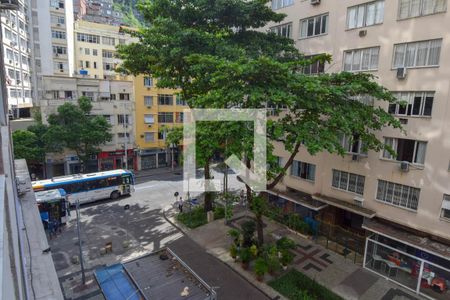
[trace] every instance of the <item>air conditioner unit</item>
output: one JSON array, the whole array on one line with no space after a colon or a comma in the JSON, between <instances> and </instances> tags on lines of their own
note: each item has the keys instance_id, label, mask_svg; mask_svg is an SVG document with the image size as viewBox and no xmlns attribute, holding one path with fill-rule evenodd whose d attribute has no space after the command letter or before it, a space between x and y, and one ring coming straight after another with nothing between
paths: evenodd
<instances>
[{"instance_id":1,"label":"air conditioner unit","mask_svg":"<svg viewBox=\"0 0 450 300\"><path fill-rule=\"evenodd\" d=\"M151 128L152 126L152 124L149 124L148 127Z\"/></svg>"},{"instance_id":2,"label":"air conditioner unit","mask_svg":"<svg viewBox=\"0 0 450 300\"><path fill-rule=\"evenodd\" d=\"M9 63L12 64L14 62L11 60L9 60Z\"/></svg>"},{"instance_id":3,"label":"air conditioner unit","mask_svg":"<svg viewBox=\"0 0 450 300\"><path fill-rule=\"evenodd\" d=\"M312 5L316 5L320 4L321 1L319 0L310 0L310 2Z\"/></svg>"},{"instance_id":4,"label":"air conditioner unit","mask_svg":"<svg viewBox=\"0 0 450 300\"><path fill-rule=\"evenodd\" d=\"M408 172L409 170L410 163L407 161L404 161L400 162L400 170L403 172Z\"/></svg>"},{"instance_id":5,"label":"air conditioner unit","mask_svg":"<svg viewBox=\"0 0 450 300\"><path fill-rule=\"evenodd\" d=\"M151 106L145 106L150 109L153 107Z\"/></svg>"},{"instance_id":6,"label":"air conditioner unit","mask_svg":"<svg viewBox=\"0 0 450 300\"><path fill-rule=\"evenodd\" d=\"M144 138L144 135L142 134L139 136L142 138Z\"/></svg>"},{"instance_id":7,"label":"air conditioner unit","mask_svg":"<svg viewBox=\"0 0 450 300\"><path fill-rule=\"evenodd\" d=\"M400 67L402 68L397 68L397 73L396 75L398 79L405 79L407 75L407 71L405 67Z\"/></svg>"},{"instance_id":8,"label":"air conditioner unit","mask_svg":"<svg viewBox=\"0 0 450 300\"><path fill-rule=\"evenodd\" d=\"M59 23L55 24L59 27L62 25Z\"/></svg>"},{"instance_id":9,"label":"air conditioner unit","mask_svg":"<svg viewBox=\"0 0 450 300\"><path fill-rule=\"evenodd\" d=\"M359 161L359 154L352 154L352 161Z\"/></svg>"},{"instance_id":10,"label":"air conditioner unit","mask_svg":"<svg viewBox=\"0 0 450 300\"><path fill-rule=\"evenodd\" d=\"M355 196L353 199L355 204L359 206L363 206L364 200L365 199L359 196Z\"/></svg>"},{"instance_id":11,"label":"air conditioner unit","mask_svg":"<svg viewBox=\"0 0 450 300\"><path fill-rule=\"evenodd\" d=\"M408 119L403 118L399 118L400 123L403 125L407 125L408 123Z\"/></svg>"},{"instance_id":12,"label":"air conditioner unit","mask_svg":"<svg viewBox=\"0 0 450 300\"><path fill-rule=\"evenodd\" d=\"M360 30L359 32L359 36L362 37L366 36L367 34L367 30Z\"/></svg>"},{"instance_id":13,"label":"air conditioner unit","mask_svg":"<svg viewBox=\"0 0 450 300\"><path fill-rule=\"evenodd\" d=\"M60 72L64 72L64 70L62 69L60 69Z\"/></svg>"}]
</instances>

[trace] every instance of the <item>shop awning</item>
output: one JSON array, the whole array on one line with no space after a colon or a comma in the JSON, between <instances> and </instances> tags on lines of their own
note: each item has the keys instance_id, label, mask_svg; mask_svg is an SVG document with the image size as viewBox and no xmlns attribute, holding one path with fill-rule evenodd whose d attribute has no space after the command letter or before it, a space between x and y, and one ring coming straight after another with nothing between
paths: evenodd
<instances>
[{"instance_id":1,"label":"shop awning","mask_svg":"<svg viewBox=\"0 0 450 300\"><path fill-rule=\"evenodd\" d=\"M312 199L311 195L297 191L293 191L292 189L289 191L281 191L277 189L273 189L271 190L267 190L267 192L271 194L299 204L305 207L315 211L318 211L328 206L327 204L321 202L314 199Z\"/></svg>"},{"instance_id":2,"label":"shop awning","mask_svg":"<svg viewBox=\"0 0 450 300\"><path fill-rule=\"evenodd\" d=\"M340 208L365 217L367 218L371 218L375 217L376 213L375 211L363 207L346 201L331 197L319 194L313 194L312 197L314 199L323 202L332 206Z\"/></svg>"},{"instance_id":3,"label":"shop awning","mask_svg":"<svg viewBox=\"0 0 450 300\"><path fill-rule=\"evenodd\" d=\"M387 237L401 242L403 243L447 259L450 257L450 246L430 239L426 237L416 235L410 232L394 226L385 223L375 219L365 219L362 227L367 230Z\"/></svg>"}]
</instances>

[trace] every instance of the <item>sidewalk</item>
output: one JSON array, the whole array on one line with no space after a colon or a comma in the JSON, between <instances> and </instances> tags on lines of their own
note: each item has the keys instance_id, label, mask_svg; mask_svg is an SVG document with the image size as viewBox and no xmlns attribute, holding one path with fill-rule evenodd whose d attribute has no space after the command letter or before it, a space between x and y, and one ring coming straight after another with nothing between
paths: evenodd
<instances>
[{"instance_id":1,"label":"sidewalk","mask_svg":"<svg viewBox=\"0 0 450 300\"><path fill-rule=\"evenodd\" d=\"M359 266L354 264L349 260L293 232L282 225L264 218L264 229L266 241L278 237L285 236L294 240L299 245L295 251L295 256L293 267L326 287L345 299L377 300L404 299L417 299L415 295L393 283L386 280ZM175 218L176 213L171 207L166 213L166 217L209 253L218 258L272 298L276 297L278 293L266 284L257 281L252 273L244 270L230 257L228 249L231 241L227 234L228 230L233 227L239 227L242 222L251 217L251 213L240 212L235 214L229 226L224 225L224 220L218 220L192 230L186 228L178 223Z\"/></svg>"},{"instance_id":2,"label":"sidewalk","mask_svg":"<svg viewBox=\"0 0 450 300\"><path fill-rule=\"evenodd\" d=\"M171 167L162 167L160 168L149 169L136 171L135 170L134 174L136 178L152 176L160 175L165 174L182 174L182 167L175 167L173 171Z\"/></svg>"}]
</instances>

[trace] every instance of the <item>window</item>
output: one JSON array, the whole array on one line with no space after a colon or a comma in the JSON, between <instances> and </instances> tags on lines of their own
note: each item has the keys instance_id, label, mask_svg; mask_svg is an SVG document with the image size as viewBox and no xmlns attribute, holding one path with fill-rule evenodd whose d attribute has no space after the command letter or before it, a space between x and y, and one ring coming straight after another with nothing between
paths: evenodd
<instances>
[{"instance_id":1,"label":"window","mask_svg":"<svg viewBox=\"0 0 450 300\"><path fill-rule=\"evenodd\" d=\"M378 180L378 185L376 199L385 203L400 207L409 208L407 209L417 210L418 206L419 199L420 193L420 189L408 186L386 181L382 180Z\"/></svg>"},{"instance_id":2,"label":"window","mask_svg":"<svg viewBox=\"0 0 450 300\"><path fill-rule=\"evenodd\" d=\"M161 123L173 123L173 113L171 112L159 112L158 115L158 122Z\"/></svg>"},{"instance_id":3,"label":"window","mask_svg":"<svg viewBox=\"0 0 450 300\"><path fill-rule=\"evenodd\" d=\"M119 37L119 43L120 45L124 45L125 43L125 39L120 39Z\"/></svg>"},{"instance_id":4,"label":"window","mask_svg":"<svg viewBox=\"0 0 450 300\"><path fill-rule=\"evenodd\" d=\"M153 79L150 77L144 77L144 86L148 87L152 87L153 85Z\"/></svg>"},{"instance_id":5,"label":"window","mask_svg":"<svg viewBox=\"0 0 450 300\"><path fill-rule=\"evenodd\" d=\"M14 58L13 51L10 49L6 48L6 55L7 59L8 59L12 61Z\"/></svg>"},{"instance_id":6,"label":"window","mask_svg":"<svg viewBox=\"0 0 450 300\"><path fill-rule=\"evenodd\" d=\"M71 91L64 91L64 95L66 99L72 99L73 95L73 92Z\"/></svg>"},{"instance_id":7,"label":"window","mask_svg":"<svg viewBox=\"0 0 450 300\"><path fill-rule=\"evenodd\" d=\"M98 35L94 35L81 33L77 33L77 40L82 42L93 43L99 44L100 42L100 38Z\"/></svg>"},{"instance_id":8,"label":"window","mask_svg":"<svg viewBox=\"0 0 450 300\"><path fill-rule=\"evenodd\" d=\"M82 91L82 96L89 98L90 101L93 101L94 99L94 92L86 91Z\"/></svg>"},{"instance_id":9,"label":"window","mask_svg":"<svg viewBox=\"0 0 450 300\"><path fill-rule=\"evenodd\" d=\"M395 158L386 150L383 151L383 157L389 159L393 159L399 161L406 161L411 163L420 164L424 164L427 143L425 142L408 139L389 138L385 138L385 144L391 147L397 154Z\"/></svg>"},{"instance_id":10,"label":"window","mask_svg":"<svg viewBox=\"0 0 450 300\"><path fill-rule=\"evenodd\" d=\"M67 47L61 46L53 46L53 54L64 55L68 54L67 53Z\"/></svg>"},{"instance_id":11,"label":"window","mask_svg":"<svg viewBox=\"0 0 450 300\"><path fill-rule=\"evenodd\" d=\"M285 7L290 6L294 4L294 0L272 0L272 9L275 10Z\"/></svg>"},{"instance_id":12,"label":"window","mask_svg":"<svg viewBox=\"0 0 450 300\"><path fill-rule=\"evenodd\" d=\"M440 53L441 49L442 39L437 39L431 40L424 41L399 44L394 45L394 49L393 68L407 67L416 67L435 66L439 66Z\"/></svg>"},{"instance_id":13,"label":"window","mask_svg":"<svg viewBox=\"0 0 450 300\"><path fill-rule=\"evenodd\" d=\"M96 69L97 69L97 62L94 61L93 64L93 68Z\"/></svg>"},{"instance_id":14,"label":"window","mask_svg":"<svg viewBox=\"0 0 450 300\"><path fill-rule=\"evenodd\" d=\"M180 96L182 95L177 95L176 98L176 105L185 106L187 105L185 100Z\"/></svg>"},{"instance_id":15,"label":"window","mask_svg":"<svg viewBox=\"0 0 450 300\"><path fill-rule=\"evenodd\" d=\"M155 137L155 133L153 132L145 132L144 137L145 135L145 142L153 142Z\"/></svg>"},{"instance_id":16,"label":"window","mask_svg":"<svg viewBox=\"0 0 450 300\"><path fill-rule=\"evenodd\" d=\"M85 55L90 55L90 49L88 48L83 49L85 50Z\"/></svg>"},{"instance_id":17,"label":"window","mask_svg":"<svg viewBox=\"0 0 450 300\"><path fill-rule=\"evenodd\" d=\"M314 181L315 179L315 166L316 165L294 160L292 164L291 171L291 175L294 176L302 178L307 180Z\"/></svg>"},{"instance_id":18,"label":"window","mask_svg":"<svg viewBox=\"0 0 450 300\"><path fill-rule=\"evenodd\" d=\"M384 15L384 0L380 1L375 1L366 3L359 5L353 6L348 8L347 13L347 29L359 28L383 23Z\"/></svg>"},{"instance_id":19,"label":"window","mask_svg":"<svg viewBox=\"0 0 450 300\"><path fill-rule=\"evenodd\" d=\"M147 124L154 124L154 115L152 114L144 114L144 123Z\"/></svg>"},{"instance_id":20,"label":"window","mask_svg":"<svg viewBox=\"0 0 450 300\"><path fill-rule=\"evenodd\" d=\"M15 89L10 89L10 97L15 98L17 97L17 90Z\"/></svg>"},{"instance_id":21,"label":"window","mask_svg":"<svg viewBox=\"0 0 450 300\"><path fill-rule=\"evenodd\" d=\"M97 56L98 54L98 50L97 49L93 49L92 54L93 56Z\"/></svg>"},{"instance_id":22,"label":"window","mask_svg":"<svg viewBox=\"0 0 450 300\"><path fill-rule=\"evenodd\" d=\"M50 0L50 7L54 8L58 8L59 10L59 8L64 9L64 1L56 0Z\"/></svg>"},{"instance_id":23,"label":"window","mask_svg":"<svg viewBox=\"0 0 450 300\"><path fill-rule=\"evenodd\" d=\"M175 114L176 122L179 123L183 123L184 121L184 113L182 112L176 112Z\"/></svg>"},{"instance_id":24,"label":"window","mask_svg":"<svg viewBox=\"0 0 450 300\"><path fill-rule=\"evenodd\" d=\"M66 39L66 33L62 31L52 30L52 38L59 39Z\"/></svg>"},{"instance_id":25,"label":"window","mask_svg":"<svg viewBox=\"0 0 450 300\"><path fill-rule=\"evenodd\" d=\"M403 19L420 16L423 16L442 12L446 12L446 4L447 0L399 0L398 18Z\"/></svg>"},{"instance_id":26,"label":"window","mask_svg":"<svg viewBox=\"0 0 450 300\"><path fill-rule=\"evenodd\" d=\"M125 137L129 138L130 136L130 134L128 133L118 133L118 138L120 139L124 139Z\"/></svg>"},{"instance_id":27,"label":"window","mask_svg":"<svg viewBox=\"0 0 450 300\"><path fill-rule=\"evenodd\" d=\"M441 211L441 218L444 218L450 220L450 195L444 194L443 199L443 201Z\"/></svg>"},{"instance_id":28,"label":"window","mask_svg":"<svg viewBox=\"0 0 450 300\"><path fill-rule=\"evenodd\" d=\"M129 115L125 115L122 114L118 115L117 116L118 124L122 124L120 125L126 124L130 124L130 119Z\"/></svg>"},{"instance_id":29,"label":"window","mask_svg":"<svg viewBox=\"0 0 450 300\"><path fill-rule=\"evenodd\" d=\"M85 66L86 68L90 68L90 62L89 61L85 61Z\"/></svg>"},{"instance_id":30,"label":"window","mask_svg":"<svg viewBox=\"0 0 450 300\"><path fill-rule=\"evenodd\" d=\"M167 135L166 131L161 131L159 132L158 133L158 139L160 140L164 140L166 139L166 135Z\"/></svg>"},{"instance_id":31,"label":"window","mask_svg":"<svg viewBox=\"0 0 450 300\"><path fill-rule=\"evenodd\" d=\"M112 63L108 63L104 62L103 65L103 69L109 71L113 71L114 69L114 64Z\"/></svg>"},{"instance_id":32,"label":"window","mask_svg":"<svg viewBox=\"0 0 450 300\"><path fill-rule=\"evenodd\" d=\"M327 33L328 21L328 14L324 14L306 19L300 20L300 38L304 38L309 37L321 35Z\"/></svg>"},{"instance_id":33,"label":"window","mask_svg":"<svg viewBox=\"0 0 450 300\"><path fill-rule=\"evenodd\" d=\"M115 44L115 39L111 37L102 36L102 43L106 45L110 45L114 46Z\"/></svg>"},{"instance_id":34,"label":"window","mask_svg":"<svg viewBox=\"0 0 450 300\"><path fill-rule=\"evenodd\" d=\"M62 62L55 62L54 64L54 68L57 70L61 71L61 72L65 70L66 68L67 70L67 64Z\"/></svg>"},{"instance_id":35,"label":"window","mask_svg":"<svg viewBox=\"0 0 450 300\"><path fill-rule=\"evenodd\" d=\"M271 29L269 30L279 36L282 36L287 38L291 38L292 36L292 23L288 23L290 24L285 24L269 28Z\"/></svg>"},{"instance_id":36,"label":"window","mask_svg":"<svg viewBox=\"0 0 450 300\"><path fill-rule=\"evenodd\" d=\"M363 176L338 170L333 169L332 182L332 186L338 189L347 191L355 193L363 196L364 191L365 177Z\"/></svg>"},{"instance_id":37,"label":"window","mask_svg":"<svg viewBox=\"0 0 450 300\"><path fill-rule=\"evenodd\" d=\"M343 135L340 137L341 145L347 153L364 155L367 156L367 150L363 148L365 148L364 143L360 140L359 136L355 134L354 136Z\"/></svg>"},{"instance_id":38,"label":"window","mask_svg":"<svg viewBox=\"0 0 450 300\"><path fill-rule=\"evenodd\" d=\"M358 71L377 70L378 66L379 54L380 47L373 47L369 48L350 50L344 52L344 71Z\"/></svg>"},{"instance_id":39,"label":"window","mask_svg":"<svg viewBox=\"0 0 450 300\"><path fill-rule=\"evenodd\" d=\"M65 24L65 17L63 16L51 15L51 23L54 24L63 24L61 25Z\"/></svg>"},{"instance_id":40,"label":"window","mask_svg":"<svg viewBox=\"0 0 450 300\"><path fill-rule=\"evenodd\" d=\"M113 58L114 56L114 52L112 51L102 50L102 57L105 58Z\"/></svg>"},{"instance_id":41,"label":"window","mask_svg":"<svg viewBox=\"0 0 450 300\"><path fill-rule=\"evenodd\" d=\"M320 74L324 73L325 63L322 61L316 60L318 61L313 62L310 64L302 68L302 72L305 74ZM306 60L310 60L314 58L314 56L305 56L304 59Z\"/></svg>"},{"instance_id":42,"label":"window","mask_svg":"<svg viewBox=\"0 0 450 300\"><path fill-rule=\"evenodd\" d=\"M119 100L130 100L129 94L127 93L119 93Z\"/></svg>"},{"instance_id":43,"label":"window","mask_svg":"<svg viewBox=\"0 0 450 300\"><path fill-rule=\"evenodd\" d=\"M153 104L153 96L144 96L144 105L148 107L151 107Z\"/></svg>"},{"instance_id":44,"label":"window","mask_svg":"<svg viewBox=\"0 0 450 300\"><path fill-rule=\"evenodd\" d=\"M431 116L434 98L434 92L396 92L398 93L393 93L399 101L404 103L392 103L389 105L388 112L395 115L402 116Z\"/></svg>"},{"instance_id":45,"label":"window","mask_svg":"<svg viewBox=\"0 0 450 300\"><path fill-rule=\"evenodd\" d=\"M162 94L158 94L158 104L161 105L173 105L173 95Z\"/></svg>"}]
</instances>

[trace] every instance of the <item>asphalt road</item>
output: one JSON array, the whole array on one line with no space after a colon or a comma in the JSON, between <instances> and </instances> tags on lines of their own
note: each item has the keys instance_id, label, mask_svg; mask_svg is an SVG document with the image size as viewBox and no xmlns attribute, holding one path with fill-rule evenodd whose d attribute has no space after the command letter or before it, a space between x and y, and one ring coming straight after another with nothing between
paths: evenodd
<instances>
[{"instance_id":1,"label":"asphalt road","mask_svg":"<svg viewBox=\"0 0 450 300\"><path fill-rule=\"evenodd\" d=\"M134 193L128 197L123 197L117 200L105 200L81 206L80 213L81 235L84 263L88 283L87 287L80 288L81 274L79 264L73 264L71 260L79 254L75 211L72 211L71 219L62 231L57 237L49 240L55 265L66 299L102 299L101 293L92 274L96 268L105 265L110 265L144 255L165 246L174 241L187 239L183 234L165 220L162 213L163 209L175 202L174 194L175 190L185 197L181 175L171 173L151 175L138 178ZM242 288L249 289L251 293L255 288L241 279L237 274L230 270L229 274L224 275L224 280L229 277L232 282L238 282L243 284ZM102 254L101 250L108 242L112 242L113 248L112 253ZM232 188L239 188L241 185L232 174L229 181ZM132 244L126 248L122 245L127 239ZM210 264L211 260L210 256L206 256L205 264ZM215 178L219 179L222 175L214 171ZM202 263L196 259L195 263L198 269ZM125 212L124 207L128 204L130 209ZM206 253L199 253L199 256L206 255ZM217 278L213 278L216 285ZM195 197L195 192L190 194ZM204 278L206 282L209 278Z\"/></svg>"}]
</instances>

